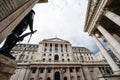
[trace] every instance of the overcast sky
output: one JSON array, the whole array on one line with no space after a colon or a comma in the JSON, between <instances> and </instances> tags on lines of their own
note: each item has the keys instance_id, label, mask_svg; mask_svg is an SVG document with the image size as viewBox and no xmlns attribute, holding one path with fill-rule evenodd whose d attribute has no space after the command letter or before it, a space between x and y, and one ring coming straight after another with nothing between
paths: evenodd
<instances>
[{"instance_id":1,"label":"overcast sky","mask_svg":"<svg viewBox=\"0 0 120 80\"><path fill-rule=\"evenodd\" d=\"M58 37L59 38L70 41L70 42L72 45L73 46L77 46L86 47L90 49L94 53L99 50L98 49L92 38L89 35L88 37L88 33L83 32L85 21L86 12L87 8L88 0L49 0L49 2L47 3L38 4L33 7L35 8L33 8L36 14L35 13L34 24L34 30L37 29L37 32L34 34L33 35L30 41L31 44L38 44L41 40L46 39ZM29 36L22 42L23 43L27 43ZM28 33L28 30L27 31Z\"/></svg>"}]
</instances>

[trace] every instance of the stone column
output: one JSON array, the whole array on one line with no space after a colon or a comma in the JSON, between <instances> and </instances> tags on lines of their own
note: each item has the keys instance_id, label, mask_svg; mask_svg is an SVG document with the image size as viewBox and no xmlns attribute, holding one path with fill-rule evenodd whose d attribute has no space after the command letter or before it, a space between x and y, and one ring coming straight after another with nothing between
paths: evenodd
<instances>
[{"instance_id":1,"label":"stone column","mask_svg":"<svg viewBox=\"0 0 120 80\"><path fill-rule=\"evenodd\" d=\"M73 70L74 74L74 78L75 76L74 80L77 80L77 77L76 68L73 69L74 71Z\"/></svg>"},{"instance_id":2,"label":"stone column","mask_svg":"<svg viewBox=\"0 0 120 80\"><path fill-rule=\"evenodd\" d=\"M110 49L115 55L118 59L119 61L120 59L120 55L117 51L116 53L116 49L115 51L114 48L109 44L111 43L106 42L106 43Z\"/></svg>"},{"instance_id":3,"label":"stone column","mask_svg":"<svg viewBox=\"0 0 120 80\"><path fill-rule=\"evenodd\" d=\"M53 74L51 76L51 80L54 80L54 68L50 69L52 70L51 74Z\"/></svg>"},{"instance_id":4,"label":"stone column","mask_svg":"<svg viewBox=\"0 0 120 80\"><path fill-rule=\"evenodd\" d=\"M100 67L100 68L102 72L102 74L106 74L105 73L103 69L105 67Z\"/></svg>"},{"instance_id":5,"label":"stone column","mask_svg":"<svg viewBox=\"0 0 120 80\"><path fill-rule=\"evenodd\" d=\"M105 11L105 16L115 23L120 27L120 16L110 11Z\"/></svg>"},{"instance_id":6,"label":"stone column","mask_svg":"<svg viewBox=\"0 0 120 80\"><path fill-rule=\"evenodd\" d=\"M61 67L60 72L60 80L63 80L63 72Z\"/></svg>"},{"instance_id":7,"label":"stone column","mask_svg":"<svg viewBox=\"0 0 120 80\"><path fill-rule=\"evenodd\" d=\"M120 54L120 43L116 40L114 38L111 34L100 25L98 25L97 28L102 34L105 38L116 51Z\"/></svg>"},{"instance_id":8,"label":"stone column","mask_svg":"<svg viewBox=\"0 0 120 80\"><path fill-rule=\"evenodd\" d=\"M26 71L26 72L25 76L23 80L28 80L29 78L30 73L30 69L29 67Z\"/></svg>"},{"instance_id":9,"label":"stone column","mask_svg":"<svg viewBox=\"0 0 120 80\"><path fill-rule=\"evenodd\" d=\"M84 66L83 69L85 77L85 80L92 80L92 75L91 77L90 72L88 68L89 67Z\"/></svg>"},{"instance_id":10,"label":"stone column","mask_svg":"<svg viewBox=\"0 0 120 80\"><path fill-rule=\"evenodd\" d=\"M71 80L70 73L69 66L67 69L67 74L68 80Z\"/></svg>"},{"instance_id":11,"label":"stone column","mask_svg":"<svg viewBox=\"0 0 120 80\"><path fill-rule=\"evenodd\" d=\"M79 79L84 80L85 80L85 78L82 67L80 69L80 74L81 78Z\"/></svg>"},{"instance_id":12,"label":"stone column","mask_svg":"<svg viewBox=\"0 0 120 80\"><path fill-rule=\"evenodd\" d=\"M39 68L37 68L35 75L35 80L38 80L39 72Z\"/></svg>"},{"instance_id":13,"label":"stone column","mask_svg":"<svg viewBox=\"0 0 120 80\"><path fill-rule=\"evenodd\" d=\"M50 52L50 43L47 43L47 52Z\"/></svg>"},{"instance_id":14,"label":"stone column","mask_svg":"<svg viewBox=\"0 0 120 80\"><path fill-rule=\"evenodd\" d=\"M116 74L120 74L120 70L118 66L117 65L110 56L107 52L106 50L96 37L97 36L93 35L92 36L100 50L102 54L105 58L112 69L115 75Z\"/></svg>"},{"instance_id":15,"label":"stone column","mask_svg":"<svg viewBox=\"0 0 120 80\"><path fill-rule=\"evenodd\" d=\"M47 72L47 69L45 68L43 80L46 80L47 78L47 74L46 76Z\"/></svg>"}]
</instances>

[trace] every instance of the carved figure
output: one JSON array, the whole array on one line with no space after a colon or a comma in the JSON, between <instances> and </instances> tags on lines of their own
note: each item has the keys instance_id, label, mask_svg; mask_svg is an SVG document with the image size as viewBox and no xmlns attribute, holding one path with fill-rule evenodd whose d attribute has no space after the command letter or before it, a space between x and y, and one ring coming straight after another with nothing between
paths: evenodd
<instances>
[{"instance_id":1,"label":"carved figure","mask_svg":"<svg viewBox=\"0 0 120 80\"><path fill-rule=\"evenodd\" d=\"M15 28L7 38L4 44L1 48L0 50L0 54L2 54L12 59L15 59L11 54L10 52L12 48L16 45L16 43L23 40L25 36L30 35L28 34L32 34L37 31L33 31L33 20L35 12L32 10L31 10L23 19ZM21 36L22 33L26 30L29 25L29 27L31 32L29 33L27 33Z\"/></svg>"}]
</instances>

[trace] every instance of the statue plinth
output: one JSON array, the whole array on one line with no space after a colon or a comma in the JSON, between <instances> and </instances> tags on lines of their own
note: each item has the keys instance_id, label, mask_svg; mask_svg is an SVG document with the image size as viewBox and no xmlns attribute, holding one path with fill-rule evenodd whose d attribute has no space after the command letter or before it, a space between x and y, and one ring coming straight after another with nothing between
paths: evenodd
<instances>
[{"instance_id":1,"label":"statue plinth","mask_svg":"<svg viewBox=\"0 0 120 80\"><path fill-rule=\"evenodd\" d=\"M16 64L15 60L13 60L1 54L0 55L0 80L10 80L11 75L15 73L15 71L17 63Z\"/></svg>"}]
</instances>

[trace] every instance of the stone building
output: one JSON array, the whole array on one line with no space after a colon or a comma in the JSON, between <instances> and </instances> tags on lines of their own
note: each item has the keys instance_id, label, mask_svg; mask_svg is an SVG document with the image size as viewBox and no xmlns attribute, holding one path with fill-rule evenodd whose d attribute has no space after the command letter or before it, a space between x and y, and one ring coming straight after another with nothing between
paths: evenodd
<instances>
[{"instance_id":1,"label":"stone building","mask_svg":"<svg viewBox=\"0 0 120 80\"><path fill-rule=\"evenodd\" d=\"M110 66L114 74L116 74L120 75L120 69L118 65L116 63L111 57L108 53L107 51L101 42L100 39L104 42L106 43L106 44L109 48L120 61L120 0L89 0L87 14L86 21L84 29L85 32L88 32L89 35L92 36L100 50L102 54L103 55Z\"/></svg>"},{"instance_id":2,"label":"stone building","mask_svg":"<svg viewBox=\"0 0 120 80\"><path fill-rule=\"evenodd\" d=\"M14 73L10 79L11 80L111 80L116 79L114 80L119 80L120 77L118 78L115 76L111 78L110 75L114 73L113 72L110 67L107 63L103 61L99 61L92 53L90 50L84 47L78 47L72 46L70 42L59 38L52 38L50 39L46 39L42 40L39 44L18 44L14 47L12 51L14 57L15 55L17 63L17 68L15 71L15 75ZM108 77L104 78L103 75L107 75Z\"/></svg>"}]
</instances>

